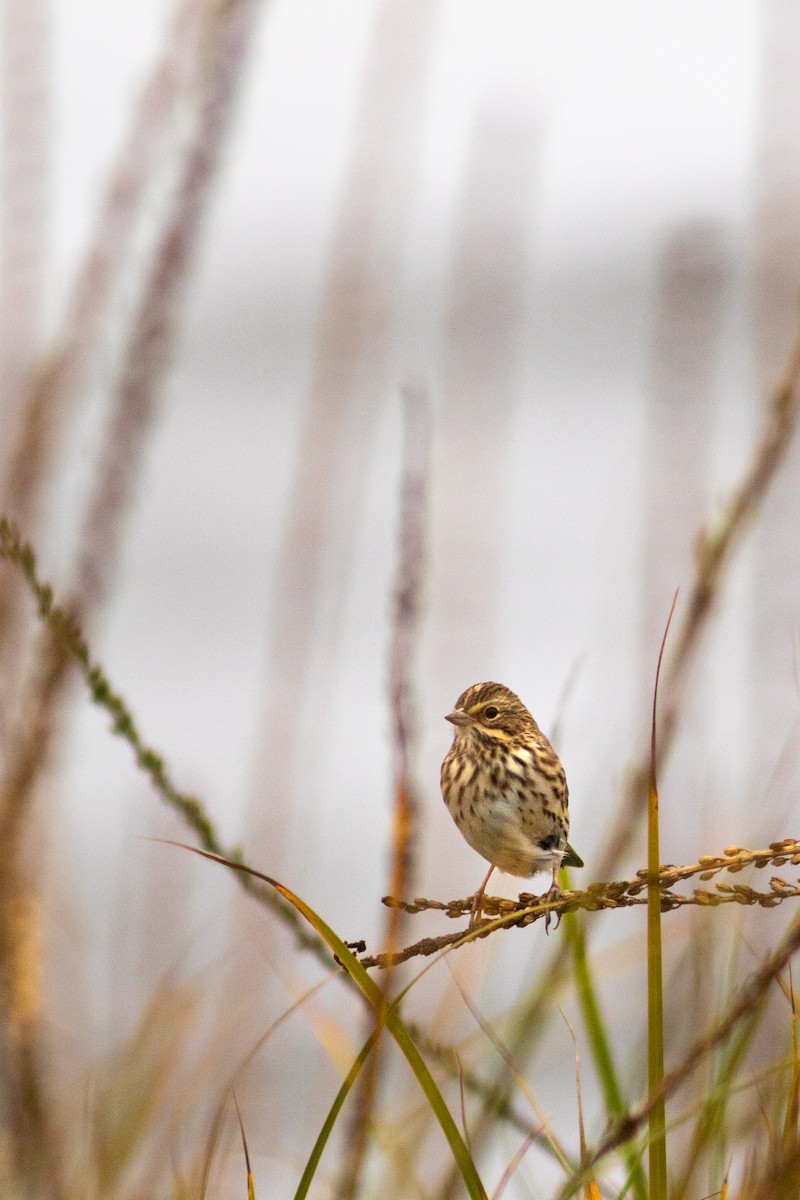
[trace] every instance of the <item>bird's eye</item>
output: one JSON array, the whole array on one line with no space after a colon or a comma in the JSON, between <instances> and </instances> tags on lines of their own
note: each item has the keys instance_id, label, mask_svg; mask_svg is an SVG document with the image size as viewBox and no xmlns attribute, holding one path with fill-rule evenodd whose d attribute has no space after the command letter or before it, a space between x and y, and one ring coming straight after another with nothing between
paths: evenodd
<instances>
[{"instance_id":1,"label":"bird's eye","mask_svg":"<svg viewBox=\"0 0 800 1200\"><path fill-rule=\"evenodd\" d=\"M484 711L484 715L487 719L492 720L496 718L499 714L499 710L495 706L489 705Z\"/></svg>"}]
</instances>

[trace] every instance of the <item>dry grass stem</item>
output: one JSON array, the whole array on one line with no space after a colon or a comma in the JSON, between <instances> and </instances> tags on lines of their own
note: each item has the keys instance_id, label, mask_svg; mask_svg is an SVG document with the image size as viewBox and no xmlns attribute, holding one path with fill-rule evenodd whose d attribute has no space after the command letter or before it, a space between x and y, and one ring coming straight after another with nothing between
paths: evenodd
<instances>
[{"instance_id":1,"label":"dry grass stem","mask_svg":"<svg viewBox=\"0 0 800 1200\"><path fill-rule=\"evenodd\" d=\"M673 892L674 885L695 876L707 882L723 871L734 874L749 866L762 869L767 866L800 865L800 841L785 838L762 850L751 850L731 846L718 856L703 856L695 863L682 866L664 865L659 873L662 913L688 905L713 907L729 903L775 907L786 899L800 896L800 883L792 884L778 876L770 877L769 890L760 891L741 883L717 882L713 890L697 888L690 894ZM559 899L543 903L531 894L521 893L517 901L493 897L484 898L483 912L492 918L474 931L474 936L485 937L500 929L526 926L546 916L575 910L598 911L646 904L648 868L641 868L631 880L592 884L585 891L565 891ZM363 966L385 968L414 957L431 955L447 947L466 940L465 930L451 934L426 938L395 954L392 961L384 954L361 956ZM409 903L388 895L383 902L390 907L399 907L409 914L435 910L457 920L471 912L473 897L444 901L419 898Z\"/></svg>"},{"instance_id":2,"label":"dry grass stem","mask_svg":"<svg viewBox=\"0 0 800 1200\"><path fill-rule=\"evenodd\" d=\"M127 742L133 753L137 765L148 777L163 801L177 812L207 850L235 862L242 862L239 848L223 848L213 823L199 799L178 789L173 782L163 758L145 742L134 718L122 696L114 690L104 671L93 658L88 642L74 616L54 602L52 588L38 579L35 556L32 548L21 540L14 524L0 516L0 558L13 563L20 569L37 603L39 616L47 625L51 634L64 648L81 673L94 703L105 709L112 718L112 732ZM313 952L327 966L331 965L330 957L318 938L307 931L293 909L256 881L241 872L236 872L244 889L279 916L292 931L299 947Z\"/></svg>"},{"instance_id":3,"label":"dry grass stem","mask_svg":"<svg viewBox=\"0 0 800 1200\"><path fill-rule=\"evenodd\" d=\"M197 88L195 137L187 151L177 194L154 254L154 263L135 322L93 496L86 515L70 613L85 625L105 601L145 436L151 422L155 397L166 372L199 227L225 134L249 25L241 20L242 11L253 11L253 2L219 6L215 1L179 10L169 65L162 64L159 88L147 94L151 105L167 91L174 106L181 76L181 57L191 65ZM52 742L67 693L68 644L43 634L37 640L32 677L22 686L8 740L0 793L0 835L4 849L0 895L7 913L26 884L19 857L37 782L51 758ZM88 258L73 299L71 337L42 368L32 386L20 441L12 458L7 490L12 511L33 514L51 467L51 451L57 440L54 408L64 420L64 399L78 394L79 377L90 354L89 329L97 334L102 312L96 296L86 292L89 277L109 288L124 257L101 256L102 240ZM110 199L104 217L123 226L117 232L130 234L136 206L130 199L144 191L148 172L136 163L138 187ZM19 624L16 598L8 572L0 587L0 640ZM205 28L200 42L187 45L178 35L186 35L198 10ZM18 958L7 938L0 941L3 971L11 973ZM18 1067L33 1076L36 1030L27 1025L31 1046ZM140 138L163 136L139 125ZM5 662L6 672L17 674L9 658ZM153 109L145 104L145 115L153 123ZM19 989L11 978L7 987L11 993ZM103 238L110 232L101 224Z\"/></svg>"},{"instance_id":4,"label":"dry grass stem","mask_svg":"<svg viewBox=\"0 0 800 1200\"><path fill-rule=\"evenodd\" d=\"M392 827L392 889L401 894L411 886L415 875L414 842L417 832L419 802L411 767L416 734L414 714L412 673L420 631L421 600L425 563L425 526L427 515L430 426L429 397L420 385L409 385L404 392L405 436L404 467L401 494L401 518L398 567L390 655L390 687L394 748L395 802ZM386 949L397 946L404 922L393 917L387 922L385 934Z\"/></svg>"},{"instance_id":5,"label":"dry grass stem","mask_svg":"<svg viewBox=\"0 0 800 1200\"><path fill-rule=\"evenodd\" d=\"M429 399L421 385L413 384L404 389L405 436L397 578L389 662L389 677L394 749L394 804L392 828L390 877L393 889L401 893L414 884L414 844L417 831L419 805L412 770L415 730L412 675L419 635L422 582L424 575L430 429ZM366 1150L369 1128L378 1088L382 1061L382 1039L377 1038L356 1093L348 1140L349 1152L338 1190L339 1197L355 1196ZM407 916L402 907L391 908L385 924L384 953L392 960L400 943ZM388 1003L392 996L392 967L380 983Z\"/></svg>"},{"instance_id":6,"label":"dry grass stem","mask_svg":"<svg viewBox=\"0 0 800 1200\"><path fill-rule=\"evenodd\" d=\"M695 571L684 614L674 636L674 648L665 673L663 688L665 701L659 727L659 748L655 768L659 773L670 752L675 734L681 693L699 648L733 552L757 514L771 485L783 464L796 429L800 402L800 338L799 334L766 407L763 431L743 476L731 493L716 524L699 532L696 540ZM613 832L596 868L601 876L612 873L630 845L632 829L645 810L648 780L651 768L649 746L641 763L632 771L621 811L612 825Z\"/></svg>"},{"instance_id":7,"label":"dry grass stem","mask_svg":"<svg viewBox=\"0 0 800 1200\"><path fill-rule=\"evenodd\" d=\"M100 462L95 488L86 513L75 591L79 602L77 614L83 622L86 599L107 595L109 570L119 544L122 520L129 507L142 456L145 436L152 424L156 403L171 361L184 303L184 294L197 251L199 236L231 119L255 10L254 0L237 0L233 3L208 0L202 7L203 20L195 64L196 116L192 140L185 153L173 202L154 250L151 267L133 323Z\"/></svg>"},{"instance_id":8,"label":"dry grass stem","mask_svg":"<svg viewBox=\"0 0 800 1200\"><path fill-rule=\"evenodd\" d=\"M54 456L86 385L91 365L96 367L109 339L108 326L118 309L113 300L129 265L135 230L156 168L163 154L168 130L172 130L179 96L185 89L196 43L198 18L203 5L196 0L184 0L177 9L162 54L144 88L133 119L131 130L115 166L88 249L75 278L60 330L35 369L22 398L22 418L11 449L0 508L32 531L38 530L42 501L56 469ZM6 657L11 635L17 624L12 578L0 581L0 649Z\"/></svg>"}]
</instances>

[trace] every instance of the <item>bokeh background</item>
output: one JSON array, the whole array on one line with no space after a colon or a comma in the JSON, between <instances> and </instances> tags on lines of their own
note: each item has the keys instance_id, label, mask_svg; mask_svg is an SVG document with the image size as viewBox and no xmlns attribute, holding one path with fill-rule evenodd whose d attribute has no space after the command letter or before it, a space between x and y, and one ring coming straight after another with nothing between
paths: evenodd
<instances>
[{"instance_id":1,"label":"bokeh background","mask_svg":"<svg viewBox=\"0 0 800 1200\"><path fill-rule=\"evenodd\" d=\"M572 841L586 860L585 883L612 832L629 771L646 747L657 651L675 588L690 589L697 530L717 518L753 452L772 385L785 366L800 314L800 13L789 0L679 0L661 9L624 0L482 4L436 0L252 3L4 0L0 73L3 227L0 297L4 501L59 595L76 595L92 647L181 787L200 796L227 843L295 889L345 937L381 940L393 796L389 656L402 472L403 389L411 381L429 397L432 420L421 633L412 660L417 738L412 769L421 801L415 893L445 899L472 893L484 871L441 805L437 771L452 734L443 717L464 687L483 678L507 682L558 739L571 787ZM125 1195L185 1156L237 1061L316 974L275 919L241 897L223 871L145 839L185 836L71 674L52 709L26 815L26 888L40 900L36 1020L48 1047L48 1091L102 1097L105 1075L159 996L188 1046L163 1128L113 1183ZM729 572L682 697L676 739L661 780L663 860L688 863L731 843L762 846L796 831L800 460L794 447ZM262 1195L289 1195L362 1026L338 1000L291 1019L236 1085ZM539 925L468 948L452 961L490 1016L502 1019L550 951ZM32 602L22 594L3 647L2 743L9 762L42 645ZM641 986L644 914L636 910L599 919L594 934L612 1004ZM556 1020L534 1081L543 1103L576 1139L572 1041ZM418 994L417 1015L451 1038L475 1028L441 965ZM529 1158L506 1195L545 1195L554 1168ZM240 1151L230 1135L218 1186L240 1195ZM622 875L645 863L644 829L631 821ZM722 929L744 920L755 942L778 916L711 914ZM639 1045L620 1012L620 1038L636 1080ZM502 1138L487 1160L490 1180L514 1152ZM693 916L672 914L666 939L681 943ZM414 1090L401 1079L390 1094L400 1109ZM520 883L496 876L492 889L514 897ZM408 933L442 928L422 916Z\"/></svg>"}]
</instances>

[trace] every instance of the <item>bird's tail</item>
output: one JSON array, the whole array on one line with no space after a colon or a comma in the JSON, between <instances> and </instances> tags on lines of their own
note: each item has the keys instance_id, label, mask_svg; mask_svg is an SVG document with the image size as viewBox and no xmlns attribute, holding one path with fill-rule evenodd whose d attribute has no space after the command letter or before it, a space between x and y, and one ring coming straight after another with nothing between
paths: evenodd
<instances>
[{"instance_id":1,"label":"bird's tail","mask_svg":"<svg viewBox=\"0 0 800 1200\"><path fill-rule=\"evenodd\" d=\"M574 867L584 867L584 862L571 846L568 842L561 862L561 866Z\"/></svg>"}]
</instances>

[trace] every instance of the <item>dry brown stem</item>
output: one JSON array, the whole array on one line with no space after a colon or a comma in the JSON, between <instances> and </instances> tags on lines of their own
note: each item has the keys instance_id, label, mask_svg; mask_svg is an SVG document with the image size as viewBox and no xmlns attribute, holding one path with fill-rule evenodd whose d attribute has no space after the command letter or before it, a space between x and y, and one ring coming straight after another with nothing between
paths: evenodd
<instances>
[{"instance_id":1,"label":"dry brown stem","mask_svg":"<svg viewBox=\"0 0 800 1200\"><path fill-rule=\"evenodd\" d=\"M149 89L144 111L153 123L153 106L167 94L174 104L181 72L177 62L188 57L199 101L193 142L187 147L174 202L166 217L132 330L95 490L85 520L70 613L86 625L104 602L147 431L151 423L155 400L169 362L198 233L228 122L254 5L252 0L222 3L195 3L179 10L174 33L178 46L171 45L157 77L161 86ZM53 738L67 693L69 646L43 630L37 641L34 670L17 702L16 722L9 738L0 789L0 842L4 849L0 878L1 911L8 911L26 887L19 855L38 780L49 759ZM103 322L96 295L86 295L89 277L109 287L120 264L119 249L104 259L101 247L110 230L101 221L100 238L79 279L71 313L74 323L66 340L44 364L31 390L21 441L12 460L8 491L12 510L34 514L47 477L58 414L63 422L64 397L75 398L81 372L92 350L88 333ZM135 205L130 190L112 195L104 218L129 233ZM0 641L16 624L15 592L9 591L10 573L0 582ZM7 934L0 942L0 972L11 973L18 958ZM181 36L199 15L203 36L187 49ZM129 165L139 186L131 190L137 196L148 182L141 163ZM140 139L161 137L152 129L137 128Z\"/></svg>"},{"instance_id":2,"label":"dry brown stem","mask_svg":"<svg viewBox=\"0 0 800 1200\"><path fill-rule=\"evenodd\" d=\"M112 719L112 732L128 743L138 768L147 776L163 801L176 811L206 849L234 862L242 860L239 848L223 848L218 834L199 799L177 788L163 759L145 740L123 697L115 690L102 668L93 658L89 645L73 615L54 603L52 588L38 578L34 552L29 544L22 541L14 524L0 516L0 558L14 563L22 573L37 603L39 616L46 624L53 638L63 647L82 675L94 703L105 709ZM315 953L326 966L330 966L330 955L317 935L309 932L293 908L246 874L236 873L243 888L279 916L293 932L298 945Z\"/></svg>"},{"instance_id":3,"label":"dry brown stem","mask_svg":"<svg viewBox=\"0 0 800 1200\"><path fill-rule=\"evenodd\" d=\"M34 371L22 398L22 417L10 454L7 477L3 484L2 510L33 532L38 529L42 500L54 472L56 451L84 389L91 364L96 364L109 338L108 326L118 307L112 302L129 262L133 237L154 171L160 159L181 91L186 88L188 69L196 46L198 21L203 5L196 0L183 0L176 9L163 52L143 90L126 143L122 149L97 219L90 245L76 275L61 328ZM0 647L6 654L16 615L12 579L0 581Z\"/></svg>"},{"instance_id":4,"label":"dry brown stem","mask_svg":"<svg viewBox=\"0 0 800 1200\"><path fill-rule=\"evenodd\" d=\"M541 902L531 894L521 893L517 901L493 897L485 897L482 911L492 918L467 937L465 930L420 940L391 956L384 954L362 956L362 966L385 969L414 957L431 955L448 947L490 935L500 929L526 926L546 916L580 909L595 911L646 904L647 868L641 868L633 879L593 884L583 891L566 891L555 901ZM741 883L718 882L713 890L697 888L690 895L672 891L677 882L697 876L701 881L709 881L723 871L734 874L749 866L757 868L787 865L800 866L800 840L784 839L771 843L767 849L752 850L728 846L721 855L703 856L695 863L683 866L665 865L660 870L661 906L663 912L688 905L712 907L729 903L775 907L786 899L800 896L800 883L792 884L778 876L770 877L769 890L759 891ZM433 910L444 912L448 917L457 919L471 912L473 897L444 901L419 898L409 903L387 895L383 902L391 908L399 908L410 914Z\"/></svg>"},{"instance_id":5,"label":"dry brown stem","mask_svg":"<svg viewBox=\"0 0 800 1200\"><path fill-rule=\"evenodd\" d=\"M681 694L721 588L732 553L758 512L769 488L781 467L796 429L800 399L800 338L799 334L766 407L763 431L743 477L733 489L716 524L699 531L696 541L694 578L681 621L677 627L662 687L665 700L659 722L659 748L655 768L659 773L670 752L675 734ZM631 773L621 810L613 825L613 833L597 866L599 875L612 874L630 844L631 832L644 810L651 764L649 745L639 764Z\"/></svg>"},{"instance_id":6,"label":"dry brown stem","mask_svg":"<svg viewBox=\"0 0 800 1200\"><path fill-rule=\"evenodd\" d=\"M392 827L391 887L400 894L414 885L414 846L418 820L419 804L411 767L415 737L412 672L419 635L421 594L424 574L430 423L428 396L416 383L404 389L405 437L398 564L389 666L389 681L394 739L394 804ZM379 1083L382 1057L382 1039L378 1038L364 1069L355 1104L348 1139L349 1148L346 1166L339 1181L339 1197L355 1196L366 1150L369 1127ZM392 967L408 916L401 906L391 907L385 923L384 952L390 964L380 986L388 1000L392 989Z\"/></svg>"}]
</instances>

